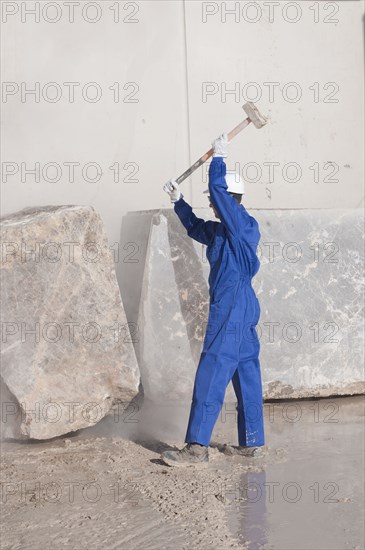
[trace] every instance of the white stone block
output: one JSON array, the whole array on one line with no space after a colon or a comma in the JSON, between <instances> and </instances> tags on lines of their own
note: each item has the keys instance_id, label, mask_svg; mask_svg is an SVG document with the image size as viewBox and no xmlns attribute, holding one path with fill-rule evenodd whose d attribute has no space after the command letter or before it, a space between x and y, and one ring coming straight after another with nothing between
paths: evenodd
<instances>
[{"instance_id":1,"label":"white stone block","mask_svg":"<svg viewBox=\"0 0 365 550\"><path fill-rule=\"evenodd\" d=\"M259 222L261 237L258 253L262 266L252 282L261 305L261 315L257 329L261 346L260 358L265 398L285 398L362 393L363 389L362 274L362 215L360 210L249 210ZM147 396L155 401L191 400L194 377L202 347L209 305L207 280L209 267L203 246L190 239L173 210L156 211L152 219L139 312L139 325L141 337L137 347L143 387ZM195 214L205 219L211 218L210 209L199 209ZM229 384L226 400L235 399L232 388Z\"/></svg>"},{"instance_id":2,"label":"white stone block","mask_svg":"<svg viewBox=\"0 0 365 550\"><path fill-rule=\"evenodd\" d=\"M2 219L1 228L2 250L1 277L1 309L2 329L1 376L3 387L2 427L4 436L43 439L54 437L92 425L101 419L117 401L130 402L138 392L140 378L139 371L115 273L114 263L100 216L91 206L45 206L25 209Z\"/></svg>"}]
</instances>

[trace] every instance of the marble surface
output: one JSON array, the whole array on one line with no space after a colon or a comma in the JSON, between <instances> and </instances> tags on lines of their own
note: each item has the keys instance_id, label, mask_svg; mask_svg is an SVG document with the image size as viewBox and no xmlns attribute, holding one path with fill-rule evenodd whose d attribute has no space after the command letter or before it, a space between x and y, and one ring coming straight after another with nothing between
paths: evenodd
<instances>
[{"instance_id":1,"label":"marble surface","mask_svg":"<svg viewBox=\"0 0 365 550\"><path fill-rule=\"evenodd\" d=\"M42 439L50 438L95 424L106 414L116 402L130 402L138 392L140 377L134 349L117 282L114 263L101 218L93 207L75 206L45 206L25 209L1 219L2 254L1 273L2 366L1 373L3 406L2 427L3 436Z\"/></svg>"},{"instance_id":2,"label":"marble surface","mask_svg":"<svg viewBox=\"0 0 365 550\"><path fill-rule=\"evenodd\" d=\"M174 213L169 211L162 213L157 213L153 216L146 259L138 321L141 336L137 346L137 355L141 371L141 376L144 392L148 397L163 400L177 400L189 393L192 386L192 376L200 355L205 321L208 310L208 289L198 256L195 251L192 241L184 236Z\"/></svg>"},{"instance_id":3,"label":"marble surface","mask_svg":"<svg viewBox=\"0 0 365 550\"><path fill-rule=\"evenodd\" d=\"M363 392L363 316L361 295L363 295L362 214L360 210L319 210L249 210L259 222L261 237L258 253L262 267L252 282L261 305L261 315L257 329L261 346L260 357L265 399L352 394ZM189 400L203 339L208 310L208 290L207 281L209 270L204 247L189 238L172 209L166 209L154 212L150 230L139 311L139 324L141 336L137 349L144 391L153 400ZM210 209L194 210L199 217L211 219ZM231 383L226 394L226 399L235 399Z\"/></svg>"}]
</instances>

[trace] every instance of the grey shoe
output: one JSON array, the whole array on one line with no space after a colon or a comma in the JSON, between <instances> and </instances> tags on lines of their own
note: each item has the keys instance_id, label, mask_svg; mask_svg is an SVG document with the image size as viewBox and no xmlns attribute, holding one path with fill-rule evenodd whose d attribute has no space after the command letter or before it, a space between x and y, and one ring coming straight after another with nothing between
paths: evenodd
<instances>
[{"instance_id":1,"label":"grey shoe","mask_svg":"<svg viewBox=\"0 0 365 550\"><path fill-rule=\"evenodd\" d=\"M193 443L188 443L183 449L175 451L170 450L162 452L161 459L170 466L205 465L209 462L208 447Z\"/></svg>"},{"instance_id":2,"label":"grey shoe","mask_svg":"<svg viewBox=\"0 0 365 550\"><path fill-rule=\"evenodd\" d=\"M263 456L264 452L264 447L262 446L258 447L238 446L224 444L222 452L228 456L236 456L255 457L259 457Z\"/></svg>"}]
</instances>

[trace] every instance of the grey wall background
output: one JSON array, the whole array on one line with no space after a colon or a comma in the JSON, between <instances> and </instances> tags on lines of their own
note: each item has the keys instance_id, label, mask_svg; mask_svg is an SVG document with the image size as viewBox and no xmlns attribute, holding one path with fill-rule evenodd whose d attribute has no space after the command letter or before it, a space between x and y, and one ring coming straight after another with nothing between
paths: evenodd
<instances>
[{"instance_id":1,"label":"grey wall background","mask_svg":"<svg viewBox=\"0 0 365 550\"><path fill-rule=\"evenodd\" d=\"M2 214L29 206L51 204L76 204L93 205L103 217L111 244L118 243L124 255L120 233L123 216L129 211L169 207L169 200L161 188L169 177L177 176L202 154L220 132L229 130L242 119L242 103L253 99L270 118L270 124L260 132L249 126L230 146L229 166L241 171L247 182L245 205L249 208L357 208L363 206L363 77L364 55L363 30L363 3L358 1L318 2L238 2L164 1L151 0L134 2L81 1L71 9L65 2L2 2L2 76L3 80L2 127ZM194 206L205 207L206 170L201 170L182 185L185 196ZM77 163L73 180L70 176L68 163ZM23 93L38 86L39 96ZM70 82L74 83L74 101L70 101ZM119 181L114 181L115 168L119 164ZM36 169L36 174L25 173L25 169ZM92 100L97 92L102 96L96 101ZM114 95L118 87L119 101Z\"/></svg>"}]
</instances>

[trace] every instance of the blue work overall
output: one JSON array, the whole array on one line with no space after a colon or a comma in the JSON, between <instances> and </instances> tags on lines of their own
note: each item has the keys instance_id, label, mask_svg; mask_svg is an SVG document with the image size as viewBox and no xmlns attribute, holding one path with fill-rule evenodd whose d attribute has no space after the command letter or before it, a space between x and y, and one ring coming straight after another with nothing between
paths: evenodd
<instances>
[{"instance_id":1,"label":"blue work overall","mask_svg":"<svg viewBox=\"0 0 365 550\"><path fill-rule=\"evenodd\" d=\"M214 157L210 165L209 174L209 185L210 201L218 214L221 222L203 220L195 216L190 205L182 197L175 203L174 208L189 236L207 247L207 258L210 264L209 285L209 315L202 353L196 373L189 421L185 441L209 445L213 429L222 408L227 385L232 381L237 400L237 417L238 441L241 446L264 446L264 433L262 387L259 357L260 345L256 330L260 315L260 307L251 282L260 265L256 252L260 237L258 223L228 192L225 178L227 165L222 157Z\"/></svg>"}]
</instances>

